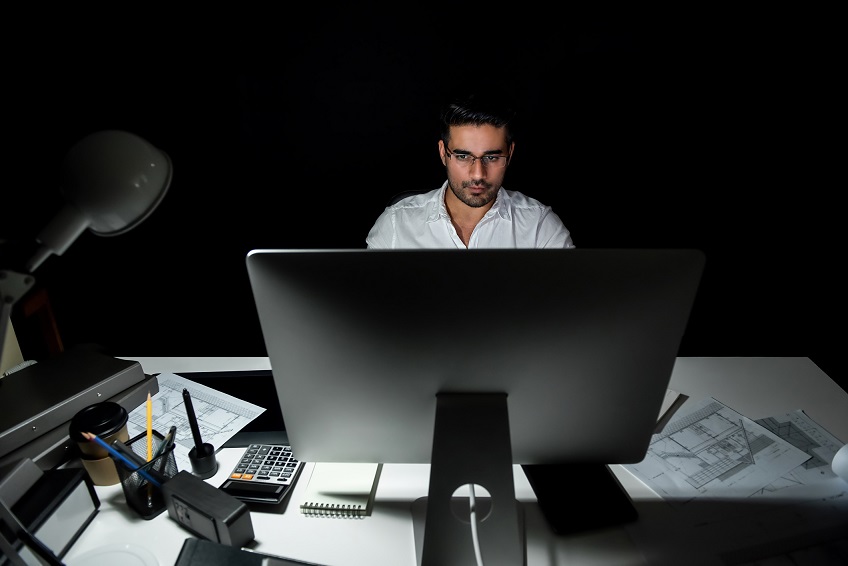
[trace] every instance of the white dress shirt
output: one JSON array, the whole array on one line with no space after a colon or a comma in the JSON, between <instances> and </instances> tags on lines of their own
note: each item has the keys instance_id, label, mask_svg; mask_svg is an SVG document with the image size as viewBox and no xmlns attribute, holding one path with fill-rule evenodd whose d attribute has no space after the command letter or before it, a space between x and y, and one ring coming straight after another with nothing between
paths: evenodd
<instances>
[{"instance_id":1,"label":"white dress shirt","mask_svg":"<svg viewBox=\"0 0 848 566\"><path fill-rule=\"evenodd\" d=\"M507 190L501 187L493 204L472 232L467 249L485 248L575 248L569 231L551 207L521 193ZM447 210L444 199L447 181L440 188L423 194L410 196L386 208L376 220L366 239L367 248L407 249L412 248L453 248L466 249L453 224Z\"/></svg>"}]
</instances>

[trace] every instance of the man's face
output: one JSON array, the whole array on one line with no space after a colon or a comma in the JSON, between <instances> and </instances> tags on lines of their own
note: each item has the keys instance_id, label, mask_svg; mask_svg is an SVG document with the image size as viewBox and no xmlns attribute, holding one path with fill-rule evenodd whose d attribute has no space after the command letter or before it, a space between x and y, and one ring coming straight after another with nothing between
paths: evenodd
<instances>
[{"instance_id":1,"label":"man's face","mask_svg":"<svg viewBox=\"0 0 848 566\"><path fill-rule=\"evenodd\" d=\"M446 165L448 183L451 190L456 197L467 206L477 208L492 204L505 177L506 165L511 155L513 147L507 147L505 129L489 125L477 126L451 126L449 143L446 148L440 139L439 146L442 162Z\"/></svg>"}]
</instances>

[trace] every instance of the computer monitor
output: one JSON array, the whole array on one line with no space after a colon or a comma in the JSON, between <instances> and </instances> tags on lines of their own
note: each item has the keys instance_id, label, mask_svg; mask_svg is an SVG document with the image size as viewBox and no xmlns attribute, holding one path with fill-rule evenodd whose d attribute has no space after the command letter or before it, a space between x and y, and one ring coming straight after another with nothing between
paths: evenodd
<instances>
[{"instance_id":1,"label":"computer monitor","mask_svg":"<svg viewBox=\"0 0 848 566\"><path fill-rule=\"evenodd\" d=\"M515 512L512 464L571 466L634 463L645 457L704 268L704 253L690 249L580 249L516 249L474 250L260 249L249 252L245 261L290 443L297 458L310 462L431 463L430 490L426 507L424 555L439 556L449 565L456 551L451 523L450 498L458 485L481 485L491 496L492 509L510 508L504 523L492 512L478 534L492 554L514 559L512 546L523 544L519 512Z\"/></svg>"}]
</instances>

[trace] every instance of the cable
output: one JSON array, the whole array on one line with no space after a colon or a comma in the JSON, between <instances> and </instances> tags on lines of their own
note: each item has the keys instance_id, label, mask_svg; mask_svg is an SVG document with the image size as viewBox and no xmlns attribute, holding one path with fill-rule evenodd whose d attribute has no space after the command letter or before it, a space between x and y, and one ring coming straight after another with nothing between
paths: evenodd
<instances>
[{"instance_id":1,"label":"cable","mask_svg":"<svg viewBox=\"0 0 848 566\"><path fill-rule=\"evenodd\" d=\"M474 484L467 484L469 488L469 516L471 531L477 566L484 566L483 563L477 527L477 521L476 502Z\"/></svg>"}]
</instances>

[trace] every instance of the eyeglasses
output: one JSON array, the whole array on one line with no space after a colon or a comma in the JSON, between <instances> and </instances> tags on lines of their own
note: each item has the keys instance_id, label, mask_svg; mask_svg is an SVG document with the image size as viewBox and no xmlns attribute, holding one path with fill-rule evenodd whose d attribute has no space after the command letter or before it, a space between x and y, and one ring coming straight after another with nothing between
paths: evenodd
<instances>
[{"instance_id":1,"label":"eyeglasses","mask_svg":"<svg viewBox=\"0 0 848 566\"><path fill-rule=\"evenodd\" d=\"M509 159L508 155L492 155L476 156L466 153L453 153L445 146L445 151L448 157L453 159L459 166L471 168L478 159L485 168L501 168L505 167Z\"/></svg>"}]
</instances>

